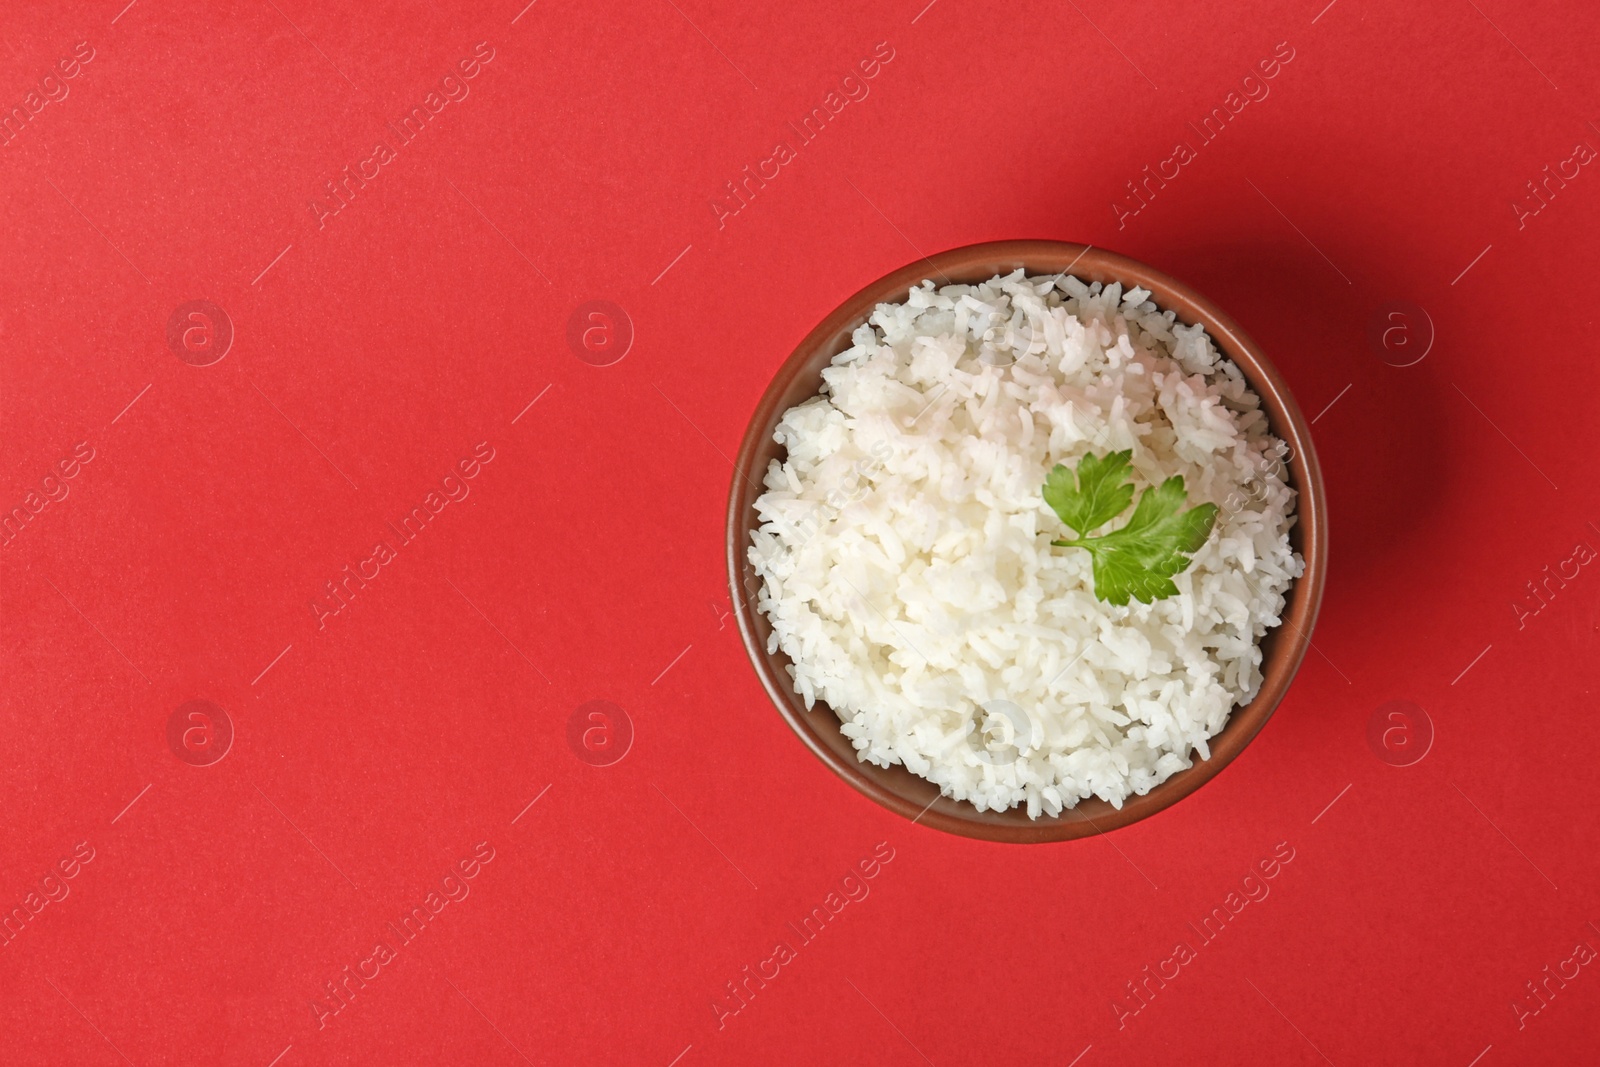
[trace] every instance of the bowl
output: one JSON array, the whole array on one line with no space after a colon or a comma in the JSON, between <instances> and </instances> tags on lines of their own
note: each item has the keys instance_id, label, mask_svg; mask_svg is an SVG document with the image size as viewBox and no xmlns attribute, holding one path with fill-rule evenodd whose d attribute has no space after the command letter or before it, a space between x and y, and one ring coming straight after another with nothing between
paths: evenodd
<instances>
[{"instance_id":1,"label":"bowl","mask_svg":"<svg viewBox=\"0 0 1600 1067\"><path fill-rule=\"evenodd\" d=\"M814 754L851 787L898 815L941 831L998 842L1029 843L1075 839L1125 827L1173 805L1215 777L1256 736L1284 696L1308 648L1325 581L1327 535L1324 488L1308 424L1282 378L1257 345L1228 316L1192 288L1144 264L1105 249L1058 241L1026 240L975 244L920 259L862 288L824 318L782 363L755 410L736 458L728 508L727 551L732 601L747 655L781 716ZM1291 452L1287 481L1297 492L1297 519L1289 538L1306 563L1304 575L1290 587L1282 624L1263 637L1263 684L1253 701L1234 709L1223 729L1210 740L1211 757L1175 774L1145 794L1128 797L1119 809L1093 796L1054 817L1029 818L1024 804L1005 811L980 811L970 803L941 796L939 787L899 765L885 768L860 761L835 712L820 701L808 713L786 670L791 663L782 651L766 651L772 626L753 604L761 583L747 559L752 531L760 524L754 506L770 461L783 455L772 433L784 411L820 392L823 372L878 303L904 301L908 289L930 277L938 284L977 283L1022 267L1030 276L1069 273L1084 281L1143 286L1161 309L1173 311L1184 324L1201 324L1223 354L1235 362L1263 403L1272 433L1286 441Z\"/></svg>"}]
</instances>

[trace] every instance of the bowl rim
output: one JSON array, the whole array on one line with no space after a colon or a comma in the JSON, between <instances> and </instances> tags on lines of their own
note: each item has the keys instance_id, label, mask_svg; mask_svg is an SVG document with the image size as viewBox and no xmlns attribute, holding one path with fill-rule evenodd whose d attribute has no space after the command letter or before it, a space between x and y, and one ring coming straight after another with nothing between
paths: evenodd
<instances>
[{"instance_id":1,"label":"bowl rim","mask_svg":"<svg viewBox=\"0 0 1600 1067\"><path fill-rule=\"evenodd\" d=\"M753 412L736 455L728 499L726 549L730 595L744 648L773 705L812 753L858 792L906 819L955 835L1006 843L1037 843L1095 836L1136 823L1177 803L1217 776L1254 739L1283 698L1308 651L1326 580L1327 530L1325 490L1310 427L1278 369L1233 319L1192 287L1132 258L1098 246L1051 240L1006 240L971 244L920 258L867 284L843 301L803 338L777 368ZM840 719L822 700L808 713L782 665L790 662L783 652L767 653L762 618L742 587L756 498L763 490L755 465L802 376L821 385L820 373L880 302L904 300L906 291L926 279L944 277L942 284L972 284L1020 267L1030 276L1070 273L1084 281L1117 281L1146 288L1162 311L1173 310L1183 324L1201 323L1221 353L1237 365L1267 413L1270 431L1290 446L1289 483L1297 490L1296 522L1290 533L1305 562L1305 573L1290 586L1280 624L1263 637L1263 682L1254 700L1233 709L1224 728L1210 739L1211 755L1116 808L1092 796L1057 816L1028 820L1024 804L1002 812L979 812L972 803L943 796L939 787L898 764L884 770L829 745L816 731L819 726L837 735Z\"/></svg>"}]
</instances>

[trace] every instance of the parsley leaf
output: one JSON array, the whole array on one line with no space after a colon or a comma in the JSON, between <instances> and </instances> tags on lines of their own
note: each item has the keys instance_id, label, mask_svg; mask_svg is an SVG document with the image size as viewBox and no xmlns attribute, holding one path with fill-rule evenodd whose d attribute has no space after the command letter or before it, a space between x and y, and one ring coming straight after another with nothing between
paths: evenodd
<instances>
[{"instance_id":1,"label":"parsley leaf","mask_svg":"<svg viewBox=\"0 0 1600 1067\"><path fill-rule=\"evenodd\" d=\"M1064 523L1083 536L1121 514L1132 500L1135 489L1127 477L1131 468L1131 450L1123 450L1100 458L1091 454L1082 457L1076 473L1059 463L1051 470L1043 489L1044 499Z\"/></svg>"},{"instance_id":2,"label":"parsley leaf","mask_svg":"<svg viewBox=\"0 0 1600 1067\"><path fill-rule=\"evenodd\" d=\"M1208 539L1219 508L1211 502L1183 510L1187 500L1183 478L1177 475L1143 491L1127 524L1100 537L1089 533L1117 516L1132 502L1131 449L1104 456L1085 455L1075 472L1058 463L1051 471L1043 488L1044 500L1079 538L1051 541L1054 546L1083 548L1091 553L1096 597L1113 605L1126 606L1130 597L1146 604L1179 592L1171 577L1187 568L1192 561L1185 553L1197 551Z\"/></svg>"}]
</instances>

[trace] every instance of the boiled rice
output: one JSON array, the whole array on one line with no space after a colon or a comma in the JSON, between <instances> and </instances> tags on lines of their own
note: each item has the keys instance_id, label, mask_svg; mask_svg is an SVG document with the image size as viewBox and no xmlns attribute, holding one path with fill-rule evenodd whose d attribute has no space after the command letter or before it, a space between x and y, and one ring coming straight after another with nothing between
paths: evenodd
<instances>
[{"instance_id":1,"label":"boiled rice","mask_svg":"<svg viewBox=\"0 0 1600 1067\"><path fill-rule=\"evenodd\" d=\"M1200 759L1234 707L1252 699L1261 683L1259 639L1279 623L1286 592L1305 565L1289 544L1295 493L1284 481L1287 446L1269 432L1259 399L1202 329L1157 308L1145 290L1018 272L974 286L921 284L901 303L881 303L823 375L822 393L785 412L774 433L788 454L767 469L749 558L762 581L756 605L772 622L771 646L790 657L793 685L809 709L825 701L865 762L903 765L981 810L1026 805L1029 816L1054 815L1092 795L1118 806ZM1208 501L1219 505L1215 528L1167 600L1116 607L1095 598L1089 553L1050 546L1051 538L1072 536L1042 499L1041 488L1052 465L1130 448L1137 489L1182 474L1191 506Z\"/></svg>"}]
</instances>

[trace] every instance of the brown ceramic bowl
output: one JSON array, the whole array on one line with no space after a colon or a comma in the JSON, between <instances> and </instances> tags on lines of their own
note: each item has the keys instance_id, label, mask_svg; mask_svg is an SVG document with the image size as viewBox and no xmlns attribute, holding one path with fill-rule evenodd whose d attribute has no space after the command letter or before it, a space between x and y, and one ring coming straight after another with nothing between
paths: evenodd
<instances>
[{"instance_id":1,"label":"brown ceramic bowl","mask_svg":"<svg viewBox=\"0 0 1600 1067\"><path fill-rule=\"evenodd\" d=\"M1256 736L1284 695L1307 650L1323 592L1327 534L1323 484L1307 422L1277 370L1235 322L1193 289L1143 264L1104 249L1063 242L1030 240L985 243L951 250L911 264L867 285L825 318L783 363L757 406L737 456L728 512L727 549L732 599L746 650L774 704L798 736L830 769L861 793L904 817L947 832L999 842L1039 842L1073 839L1127 826L1172 805L1217 775ZM1297 514L1290 541L1306 562L1305 574L1290 589L1283 624L1262 639L1264 683L1254 701L1234 710L1223 730L1210 741L1211 757L1177 773L1143 796L1131 796L1119 810L1093 797L1054 817L1028 818L1025 806L982 813L970 803L940 796L939 787L898 765L886 769L859 760L834 711L820 701L810 713L793 689L784 653L766 651L771 625L752 603L760 583L746 557L753 530L759 522L753 505L769 462L782 454L772 432L784 411L821 391L821 373L878 303L904 301L908 289L929 277L939 284L979 282L1021 267L1034 276L1069 272L1083 281L1143 286L1162 310L1173 310L1184 324L1201 323L1220 350L1236 363L1264 404L1272 432L1287 442L1292 452L1288 482L1298 491Z\"/></svg>"}]
</instances>

